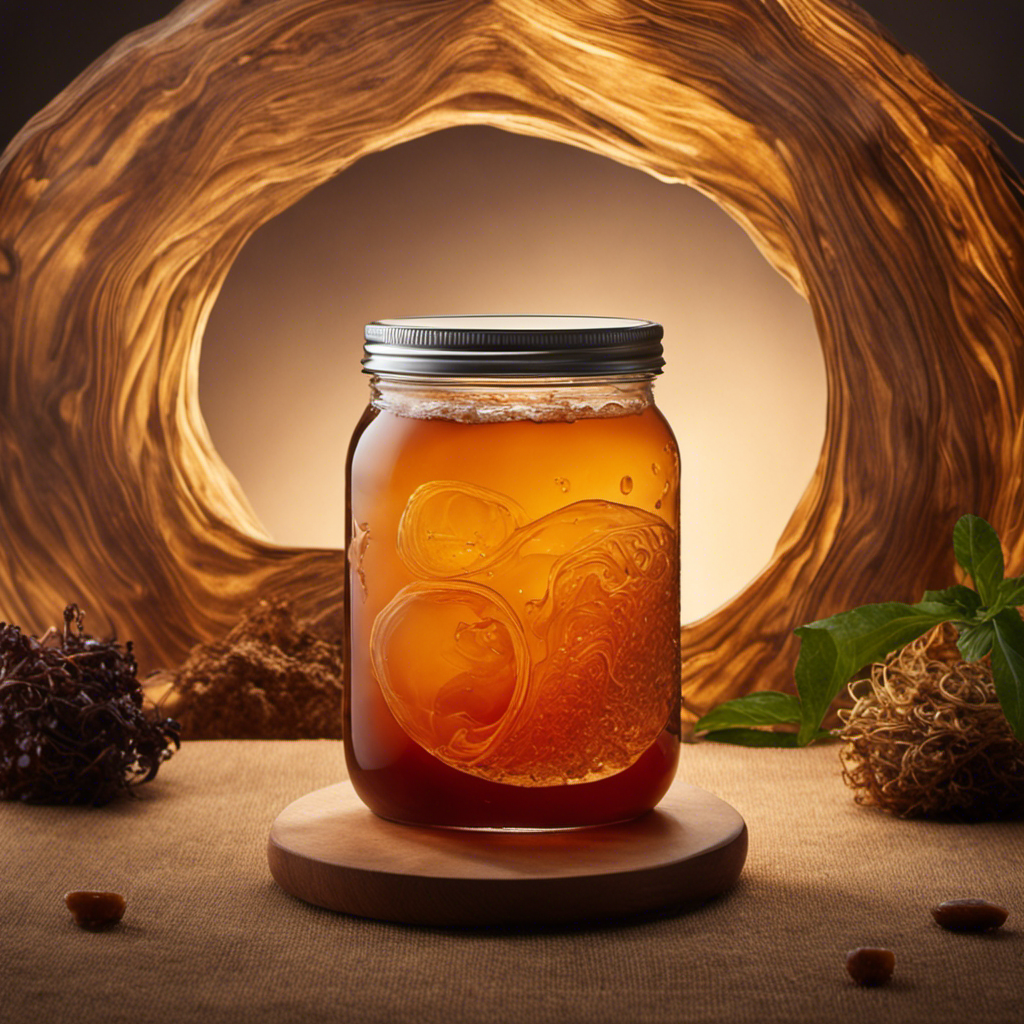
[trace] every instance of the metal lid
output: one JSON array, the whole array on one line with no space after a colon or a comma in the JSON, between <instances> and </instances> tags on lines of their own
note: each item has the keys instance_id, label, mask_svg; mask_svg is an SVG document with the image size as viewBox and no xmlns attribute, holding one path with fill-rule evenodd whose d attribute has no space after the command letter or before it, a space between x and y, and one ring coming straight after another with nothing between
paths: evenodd
<instances>
[{"instance_id":1,"label":"metal lid","mask_svg":"<svg viewBox=\"0 0 1024 1024\"><path fill-rule=\"evenodd\" d=\"M663 326L647 320L597 317L530 315L421 317L379 320L365 326L363 372L423 376L476 377L572 377L661 372L664 362L661 343Z\"/></svg>"}]
</instances>

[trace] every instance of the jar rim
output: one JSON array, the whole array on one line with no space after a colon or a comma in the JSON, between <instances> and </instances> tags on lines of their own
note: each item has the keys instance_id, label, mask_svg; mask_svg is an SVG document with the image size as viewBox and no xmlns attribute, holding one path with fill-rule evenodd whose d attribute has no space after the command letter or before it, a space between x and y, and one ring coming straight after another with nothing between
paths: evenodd
<instances>
[{"instance_id":1,"label":"jar rim","mask_svg":"<svg viewBox=\"0 0 1024 1024\"><path fill-rule=\"evenodd\" d=\"M584 377L639 373L660 373L664 365L661 324L646 319L535 314L505 315L461 315L383 319L365 325L363 372L413 376L484 377Z\"/></svg>"}]
</instances>

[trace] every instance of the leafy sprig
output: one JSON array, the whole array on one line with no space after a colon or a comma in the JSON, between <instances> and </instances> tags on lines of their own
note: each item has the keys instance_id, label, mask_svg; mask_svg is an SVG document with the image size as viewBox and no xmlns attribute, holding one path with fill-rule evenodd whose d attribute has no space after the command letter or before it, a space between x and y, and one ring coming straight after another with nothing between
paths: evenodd
<instances>
[{"instance_id":1,"label":"leafy sprig","mask_svg":"<svg viewBox=\"0 0 1024 1024\"><path fill-rule=\"evenodd\" d=\"M830 734L820 726L831 704L848 680L860 669L887 656L941 623L952 622L958 627L958 648L965 661L976 661L990 653L995 691L1014 735L1024 742L1024 624L1017 606L1024 604L1024 576L1004 578L1004 560L999 538L989 523L976 515L964 515L953 530L954 555L975 586L958 584L939 591L926 591L921 601L912 605L895 602L862 606L795 629L802 642L795 672L798 697L776 691L760 691L722 703L696 722L695 731L706 731L708 740L751 746L799 747ZM798 725L796 733L767 731L762 726Z\"/></svg>"}]
</instances>

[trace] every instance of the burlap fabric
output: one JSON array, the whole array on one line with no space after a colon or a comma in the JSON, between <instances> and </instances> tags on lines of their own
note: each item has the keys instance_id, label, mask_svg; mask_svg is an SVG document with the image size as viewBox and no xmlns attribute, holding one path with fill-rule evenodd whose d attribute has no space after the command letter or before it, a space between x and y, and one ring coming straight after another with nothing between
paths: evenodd
<instances>
[{"instance_id":1,"label":"burlap fabric","mask_svg":"<svg viewBox=\"0 0 1024 1024\"><path fill-rule=\"evenodd\" d=\"M906 822L856 807L840 780L836 747L795 751L751 751L708 744L683 749L681 775L735 804L749 823L751 846L745 873L734 891L693 912L639 923L589 929L472 933L405 927L346 917L307 906L279 890L269 876L264 850L269 826L284 804L344 776L340 743L327 741L275 742L225 741L187 744L137 799L96 810L0 805L3 895L0 904L0 1020L23 1023L303 1021L573 1024L663 1022L1011 1022L1024 1020L1024 823L967 826ZM933 924L928 908L946 897L981 895L1011 908L1003 931L986 936L948 934ZM116 889L128 896L128 910L122 924L107 933L78 930L63 906L63 892L76 888ZM884 989L859 989L845 975L844 952L859 945L885 945L896 952L896 974Z\"/></svg>"}]
</instances>

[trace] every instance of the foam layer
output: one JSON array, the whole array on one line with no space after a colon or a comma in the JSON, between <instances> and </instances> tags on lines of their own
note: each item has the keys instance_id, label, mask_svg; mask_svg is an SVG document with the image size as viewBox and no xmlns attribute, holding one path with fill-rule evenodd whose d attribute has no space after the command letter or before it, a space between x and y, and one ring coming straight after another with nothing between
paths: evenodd
<instances>
[{"instance_id":1,"label":"foam layer","mask_svg":"<svg viewBox=\"0 0 1024 1024\"><path fill-rule=\"evenodd\" d=\"M650 382L613 385L567 387L459 388L432 389L419 384L409 387L392 383L385 385L378 382L372 386L371 403L375 408L408 418L423 419L439 419L467 423L487 423L517 421L550 422L568 422L589 418L609 418L640 414L653 403Z\"/></svg>"}]
</instances>

